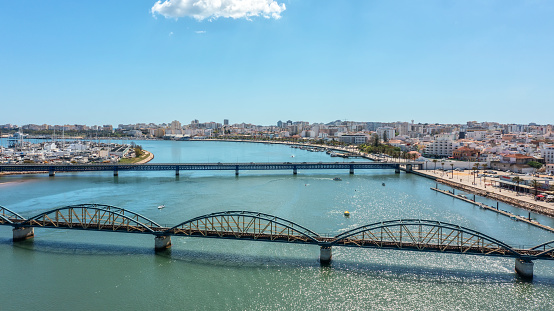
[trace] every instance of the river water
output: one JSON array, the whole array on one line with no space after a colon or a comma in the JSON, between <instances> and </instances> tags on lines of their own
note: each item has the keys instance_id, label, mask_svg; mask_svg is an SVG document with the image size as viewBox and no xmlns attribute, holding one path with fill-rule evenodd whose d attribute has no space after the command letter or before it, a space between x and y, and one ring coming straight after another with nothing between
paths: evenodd
<instances>
[{"instance_id":1,"label":"river water","mask_svg":"<svg viewBox=\"0 0 554 311\"><path fill-rule=\"evenodd\" d=\"M2 310L29 309L138 309L247 310L412 310L554 310L554 262L535 261L535 279L531 283L520 280L514 273L514 260L490 257L334 247L332 265L323 268L318 262L319 248L315 246L210 239L173 237L171 251L159 254L153 252L154 237L145 235L46 229L35 229L35 239L13 244L11 240L11 227L0 226L0 300ZM164 225L173 225L196 216L227 210L259 211L288 219L322 234L334 235L345 230L383 220L415 218L445 221L474 229L517 247L527 247L554 239L554 234L479 208L430 190L435 182L412 174L395 174L393 170L360 170L350 176L347 171L299 171L297 175L283 171L241 171L237 178L232 171L214 171L182 172L178 178L171 172L122 172L115 178L110 172L90 173L59 173L53 178L44 175L0 176L0 204L28 217L53 208L80 203L101 203L133 210ZM287 146L247 143L205 142L141 141L141 146L155 154L154 162L281 162L340 161L325 154L294 149ZM547 225L554 226L554 220L542 216L531 215ZM523 215L528 213L501 203L499 207ZM345 210L351 211L351 218L342 217ZM478 198L491 206L497 203ZM156 208L162 204L166 206L162 211ZM338 175L343 181L332 181Z\"/></svg>"}]
</instances>

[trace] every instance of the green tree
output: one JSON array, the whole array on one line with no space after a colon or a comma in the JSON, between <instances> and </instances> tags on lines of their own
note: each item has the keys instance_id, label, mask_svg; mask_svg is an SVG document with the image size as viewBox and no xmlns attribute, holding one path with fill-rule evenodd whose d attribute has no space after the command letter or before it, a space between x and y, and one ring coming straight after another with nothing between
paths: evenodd
<instances>
[{"instance_id":1,"label":"green tree","mask_svg":"<svg viewBox=\"0 0 554 311\"><path fill-rule=\"evenodd\" d=\"M385 130L383 133L383 142L386 142L384 143L388 142L387 132Z\"/></svg>"},{"instance_id":2,"label":"green tree","mask_svg":"<svg viewBox=\"0 0 554 311\"><path fill-rule=\"evenodd\" d=\"M143 150L141 146L139 145L138 145L134 147L135 157L139 157L143 155Z\"/></svg>"},{"instance_id":3,"label":"green tree","mask_svg":"<svg viewBox=\"0 0 554 311\"><path fill-rule=\"evenodd\" d=\"M542 163L534 161L531 161L526 164L536 169L540 169L543 165Z\"/></svg>"},{"instance_id":4,"label":"green tree","mask_svg":"<svg viewBox=\"0 0 554 311\"><path fill-rule=\"evenodd\" d=\"M512 178L512 181L517 183L516 193L519 193L519 188L520 184L523 180L522 178L515 176L517 177Z\"/></svg>"},{"instance_id":5,"label":"green tree","mask_svg":"<svg viewBox=\"0 0 554 311\"><path fill-rule=\"evenodd\" d=\"M377 134L373 134L372 137L372 144L374 147L378 147L380 144L379 136Z\"/></svg>"},{"instance_id":6,"label":"green tree","mask_svg":"<svg viewBox=\"0 0 554 311\"><path fill-rule=\"evenodd\" d=\"M437 162L439 161L437 159L433 159L432 161L434 164L434 171L435 173Z\"/></svg>"}]
</instances>

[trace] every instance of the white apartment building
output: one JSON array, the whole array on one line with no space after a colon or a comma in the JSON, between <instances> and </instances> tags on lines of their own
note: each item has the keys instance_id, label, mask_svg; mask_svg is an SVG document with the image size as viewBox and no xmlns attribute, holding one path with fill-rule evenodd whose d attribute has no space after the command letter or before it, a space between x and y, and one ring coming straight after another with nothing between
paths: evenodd
<instances>
[{"instance_id":1,"label":"white apartment building","mask_svg":"<svg viewBox=\"0 0 554 311\"><path fill-rule=\"evenodd\" d=\"M452 140L435 140L430 143L424 150L424 154L428 156L445 157L450 157L453 155L453 151L457 146L458 148L458 144L453 142Z\"/></svg>"},{"instance_id":2,"label":"white apartment building","mask_svg":"<svg viewBox=\"0 0 554 311\"><path fill-rule=\"evenodd\" d=\"M339 141L342 142L350 144L363 144L369 141L369 136L366 134L359 133L355 134L345 134L338 137Z\"/></svg>"},{"instance_id":3,"label":"white apartment building","mask_svg":"<svg viewBox=\"0 0 554 311\"><path fill-rule=\"evenodd\" d=\"M544 158L546 163L553 163L554 165L554 145L547 145L542 148L541 153L542 157Z\"/></svg>"},{"instance_id":4,"label":"white apartment building","mask_svg":"<svg viewBox=\"0 0 554 311\"><path fill-rule=\"evenodd\" d=\"M387 140L394 139L395 135L396 136L395 132L395 128L386 126L384 127L378 127L376 131L380 139L383 140L386 132L386 134Z\"/></svg>"},{"instance_id":5,"label":"white apartment building","mask_svg":"<svg viewBox=\"0 0 554 311\"><path fill-rule=\"evenodd\" d=\"M554 175L554 164L546 164L546 173L549 174Z\"/></svg>"}]
</instances>

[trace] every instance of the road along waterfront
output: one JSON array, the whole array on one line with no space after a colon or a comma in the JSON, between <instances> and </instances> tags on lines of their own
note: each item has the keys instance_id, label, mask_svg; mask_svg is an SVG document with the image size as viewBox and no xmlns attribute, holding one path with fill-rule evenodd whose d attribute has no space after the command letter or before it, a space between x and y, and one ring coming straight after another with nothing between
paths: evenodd
<instances>
[{"instance_id":1,"label":"road along waterfront","mask_svg":"<svg viewBox=\"0 0 554 311\"><path fill-rule=\"evenodd\" d=\"M318 261L319 248L310 246L192 238L173 238L173 248L167 253L155 255L151 236L138 237L124 234L46 229L36 229L36 239L12 245L10 229L2 227L0 231L0 262L11 269L3 269L0 298L6 308L74 308L126 308L143 309L164 307L168 309L187 308L202 310L274 310L419 309L446 310L457 306L460 310L505 309L550 309L554 300L554 266L548 261L535 263L535 279L531 282L523 282L513 273L514 261L510 259L369 249L335 249L331 267L321 267ZM108 172L63 173L53 178L43 175L3 176L0 180L0 204L28 217L46 209L79 203L102 203L130 209L167 225L196 216L224 210L249 210L263 212L292 220L317 232L334 235L344 230L383 220L417 218L443 221L475 229L515 246L531 246L554 239L554 235L529 225L487 212L472 205L432 191L435 181L411 174L395 174L393 170L356 171L354 176L343 170L331 171L301 171L295 176L290 172L266 172L246 171L237 177L231 172L199 171L182 173L177 177L171 172L127 172L117 177ZM277 145L215 142L144 141L140 144L157 156L150 163L186 162L310 162L329 161L327 154L310 152ZM532 215L547 225L554 226L553 219L540 215ZM500 202L500 209L518 211L513 207ZM351 211L349 219L342 216L345 210ZM494 201L484 198L488 205L496 205ZM333 181L338 175L343 181Z\"/></svg>"}]
</instances>

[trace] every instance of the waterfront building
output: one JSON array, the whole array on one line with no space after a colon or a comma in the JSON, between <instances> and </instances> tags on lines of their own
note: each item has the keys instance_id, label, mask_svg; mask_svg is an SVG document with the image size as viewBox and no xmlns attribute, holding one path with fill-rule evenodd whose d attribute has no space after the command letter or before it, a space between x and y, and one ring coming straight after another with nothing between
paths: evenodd
<instances>
[{"instance_id":1,"label":"waterfront building","mask_svg":"<svg viewBox=\"0 0 554 311\"><path fill-rule=\"evenodd\" d=\"M344 134L338 137L339 141L344 143L351 144L357 144L355 145L363 144L367 143L369 140L369 135L365 133L358 133L356 134Z\"/></svg>"},{"instance_id":2,"label":"waterfront building","mask_svg":"<svg viewBox=\"0 0 554 311\"><path fill-rule=\"evenodd\" d=\"M541 150L541 154L544 159L546 163L554 163L554 145L547 145L549 146L544 146Z\"/></svg>"}]
</instances>

